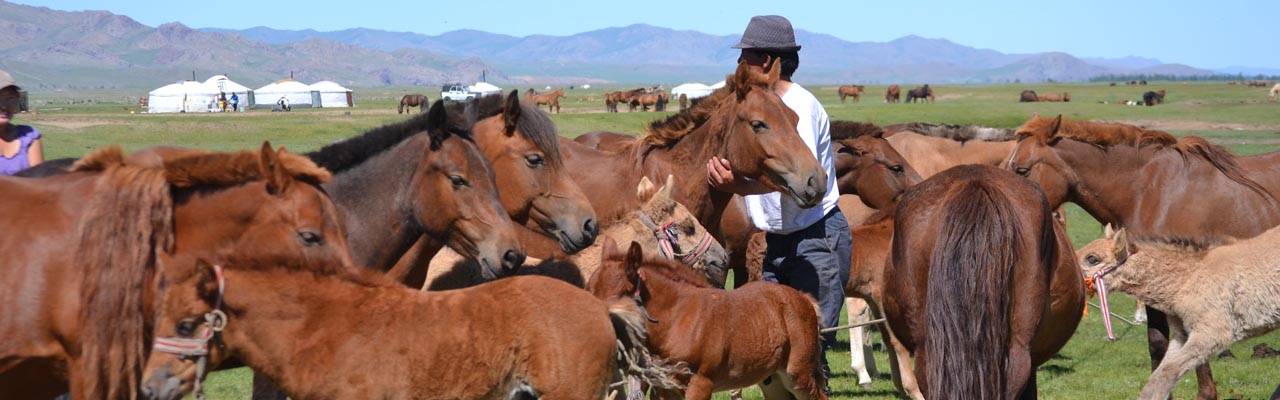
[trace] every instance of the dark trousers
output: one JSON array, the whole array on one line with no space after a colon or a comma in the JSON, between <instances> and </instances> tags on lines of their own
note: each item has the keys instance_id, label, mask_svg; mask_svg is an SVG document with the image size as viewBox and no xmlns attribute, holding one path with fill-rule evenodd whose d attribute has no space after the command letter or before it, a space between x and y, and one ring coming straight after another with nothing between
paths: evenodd
<instances>
[{"instance_id":1,"label":"dark trousers","mask_svg":"<svg viewBox=\"0 0 1280 400\"><path fill-rule=\"evenodd\" d=\"M814 297L817 301L820 309L819 321L826 327L838 326L841 313L845 300L845 286L850 277L851 233L847 221L837 206L818 221L806 228L789 234L766 234L766 254L762 271L762 280L784 284ZM836 339L836 332L822 334L823 349L828 350L834 346ZM826 370L825 350L822 359Z\"/></svg>"}]
</instances>

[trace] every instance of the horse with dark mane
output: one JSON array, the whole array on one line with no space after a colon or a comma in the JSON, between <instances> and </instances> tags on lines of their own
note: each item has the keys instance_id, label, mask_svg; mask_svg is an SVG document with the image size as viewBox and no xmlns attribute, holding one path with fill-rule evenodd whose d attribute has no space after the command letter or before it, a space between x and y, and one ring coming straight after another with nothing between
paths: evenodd
<instances>
[{"instance_id":1,"label":"horse with dark mane","mask_svg":"<svg viewBox=\"0 0 1280 400\"><path fill-rule=\"evenodd\" d=\"M1124 227L1133 238L1167 238L1183 242L1210 245L1252 237L1280 224L1280 203L1274 195L1280 192L1280 178L1271 172L1280 167L1280 152L1239 157L1196 136L1175 137L1165 132L1142 129L1132 125L1065 120L1060 116L1051 120L1035 115L1018 129L1019 141L1007 158L1006 168L1035 181L1044 189L1051 206L1056 207L1069 201L1077 204L1100 222ZM1149 344L1154 366L1163 357L1168 324L1161 312L1148 308ZM1216 389L1207 363L1197 369L1201 398L1216 398ZM1134 187L1152 188L1139 197L1133 196Z\"/></svg>"},{"instance_id":2,"label":"horse with dark mane","mask_svg":"<svg viewBox=\"0 0 1280 400\"><path fill-rule=\"evenodd\" d=\"M1031 90L1023 90L1020 95L1020 102L1038 102L1039 100L1037 95L1035 91Z\"/></svg>"},{"instance_id":3,"label":"horse with dark mane","mask_svg":"<svg viewBox=\"0 0 1280 400\"><path fill-rule=\"evenodd\" d=\"M933 90L926 83L925 85L909 90L907 93L905 103L912 103L918 100L922 102L926 101L930 103L934 102Z\"/></svg>"},{"instance_id":4,"label":"horse with dark mane","mask_svg":"<svg viewBox=\"0 0 1280 400\"><path fill-rule=\"evenodd\" d=\"M900 89L898 85L890 85L887 89L885 95L885 103L896 103L900 101Z\"/></svg>"},{"instance_id":5,"label":"horse with dark mane","mask_svg":"<svg viewBox=\"0 0 1280 400\"><path fill-rule=\"evenodd\" d=\"M264 144L261 150L226 153L191 151L150 164L137 164L116 147L99 150L84 157L66 174L39 179L0 178L0 189L11 206L0 208L0 221L16 225L5 227L7 240L0 242L6 274L24 278L0 280L0 330L5 338L0 346L0 393L12 398L52 398L69 390L76 399L135 399L141 382L142 368L150 350L151 329L163 286L158 282L160 271L180 269L196 257L222 261L229 253L248 259L280 260L301 264L316 262L346 267L352 263L336 207L318 186L331 176L306 159Z\"/></svg>"},{"instance_id":6,"label":"horse with dark mane","mask_svg":"<svg viewBox=\"0 0 1280 400\"><path fill-rule=\"evenodd\" d=\"M1158 93L1154 91L1148 91L1143 94L1143 103L1147 106L1154 106L1154 105L1162 102L1162 96Z\"/></svg>"},{"instance_id":7,"label":"horse with dark mane","mask_svg":"<svg viewBox=\"0 0 1280 400\"><path fill-rule=\"evenodd\" d=\"M947 170L904 192L897 206L890 260L886 266L885 313L895 337L915 353L915 373L925 397L972 399L1015 399L1034 389L1035 379L1037 333L1045 328L1074 330L1074 325L1060 326L1049 322L1051 271L1065 261L1083 287L1070 247L1063 248L1046 198L1034 183L992 166L966 165ZM1071 311L1078 324L1084 297L1081 289L1079 306Z\"/></svg>"},{"instance_id":8,"label":"horse with dark mane","mask_svg":"<svg viewBox=\"0 0 1280 400\"><path fill-rule=\"evenodd\" d=\"M865 85L843 85L838 88L838 94L842 104L846 102L846 97L852 97L855 102L859 102L861 93L865 90Z\"/></svg>"},{"instance_id":9,"label":"horse with dark mane","mask_svg":"<svg viewBox=\"0 0 1280 400\"><path fill-rule=\"evenodd\" d=\"M420 94L407 94L400 99L398 110L398 114L402 114L407 111L412 111L412 107L418 107L420 112L426 111L429 103L427 96Z\"/></svg>"}]
</instances>

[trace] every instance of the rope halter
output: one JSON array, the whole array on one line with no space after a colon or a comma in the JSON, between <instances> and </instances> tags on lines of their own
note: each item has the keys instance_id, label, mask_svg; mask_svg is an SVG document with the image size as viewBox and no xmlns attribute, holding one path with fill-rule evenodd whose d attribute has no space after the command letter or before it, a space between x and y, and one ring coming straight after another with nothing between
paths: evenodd
<instances>
[{"instance_id":1,"label":"rope halter","mask_svg":"<svg viewBox=\"0 0 1280 400\"><path fill-rule=\"evenodd\" d=\"M667 221L660 225L656 223L645 213L637 211L638 218L647 228L651 229L654 236L658 241L660 254L666 259L677 260L687 265L692 265L702 259L710 248L715 239L707 231L695 247L690 252L680 253L677 248L679 231L675 220Z\"/></svg>"},{"instance_id":2,"label":"rope halter","mask_svg":"<svg viewBox=\"0 0 1280 400\"><path fill-rule=\"evenodd\" d=\"M1100 299L1100 307L1103 317L1108 340L1115 341L1116 339L1113 332L1108 299L1107 289L1104 276L1112 272L1124 264L1128 258L1128 254L1124 258L1120 259L1113 265L1103 268L1096 272L1090 277L1095 284L1094 286Z\"/></svg>"},{"instance_id":3,"label":"rope halter","mask_svg":"<svg viewBox=\"0 0 1280 400\"><path fill-rule=\"evenodd\" d=\"M217 334L225 328L228 320L226 315L221 309L225 286L225 279L222 267L215 264L214 269L218 286L218 295L213 309L203 315L205 320L202 333L195 338L173 337L157 337L153 346L153 351L177 355L181 359L196 358L196 365L197 369L194 384L194 392L197 399L204 400L202 382L206 374L210 343Z\"/></svg>"}]
</instances>

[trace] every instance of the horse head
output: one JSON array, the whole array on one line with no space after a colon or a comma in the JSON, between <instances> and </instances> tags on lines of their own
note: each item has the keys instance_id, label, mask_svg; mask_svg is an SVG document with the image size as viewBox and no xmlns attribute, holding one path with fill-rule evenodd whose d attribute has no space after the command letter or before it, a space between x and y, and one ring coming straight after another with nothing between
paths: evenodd
<instances>
[{"instance_id":1,"label":"horse head","mask_svg":"<svg viewBox=\"0 0 1280 400\"><path fill-rule=\"evenodd\" d=\"M1016 129L1015 134L1017 142L1003 167L1008 170L1038 183L1043 190L1051 206L1056 207L1066 201L1072 186L1070 168L1053 148L1063 139L1059 135L1063 122L1061 114L1053 119L1042 118L1035 113L1032 118Z\"/></svg>"},{"instance_id":2,"label":"horse head","mask_svg":"<svg viewBox=\"0 0 1280 400\"><path fill-rule=\"evenodd\" d=\"M835 165L840 194L850 194L859 196L863 203L872 208L882 210L893 205L900 193L922 181L921 177L889 143L879 135L865 135L854 139L838 140L835 145Z\"/></svg>"},{"instance_id":3,"label":"horse head","mask_svg":"<svg viewBox=\"0 0 1280 400\"><path fill-rule=\"evenodd\" d=\"M676 260L705 274L708 282L721 287L726 278L728 259L728 255L724 248L714 239L693 213L673 198L674 177L669 174L663 186L657 187L647 177L643 177L637 187L637 198L643 202L637 214L637 218L629 219L626 226L632 237L642 239L637 241L645 252L652 254L659 254L667 258Z\"/></svg>"}]
</instances>

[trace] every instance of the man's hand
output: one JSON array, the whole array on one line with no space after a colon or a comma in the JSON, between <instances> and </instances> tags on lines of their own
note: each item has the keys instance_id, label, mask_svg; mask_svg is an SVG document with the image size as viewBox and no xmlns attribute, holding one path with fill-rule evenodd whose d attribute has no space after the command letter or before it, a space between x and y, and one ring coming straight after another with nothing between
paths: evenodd
<instances>
[{"instance_id":1,"label":"man's hand","mask_svg":"<svg viewBox=\"0 0 1280 400\"><path fill-rule=\"evenodd\" d=\"M707 170L708 182L711 187L724 191L733 192L731 187L735 180L734 175L728 160L720 157L713 157L707 164Z\"/></svg>"}]
</instances>

